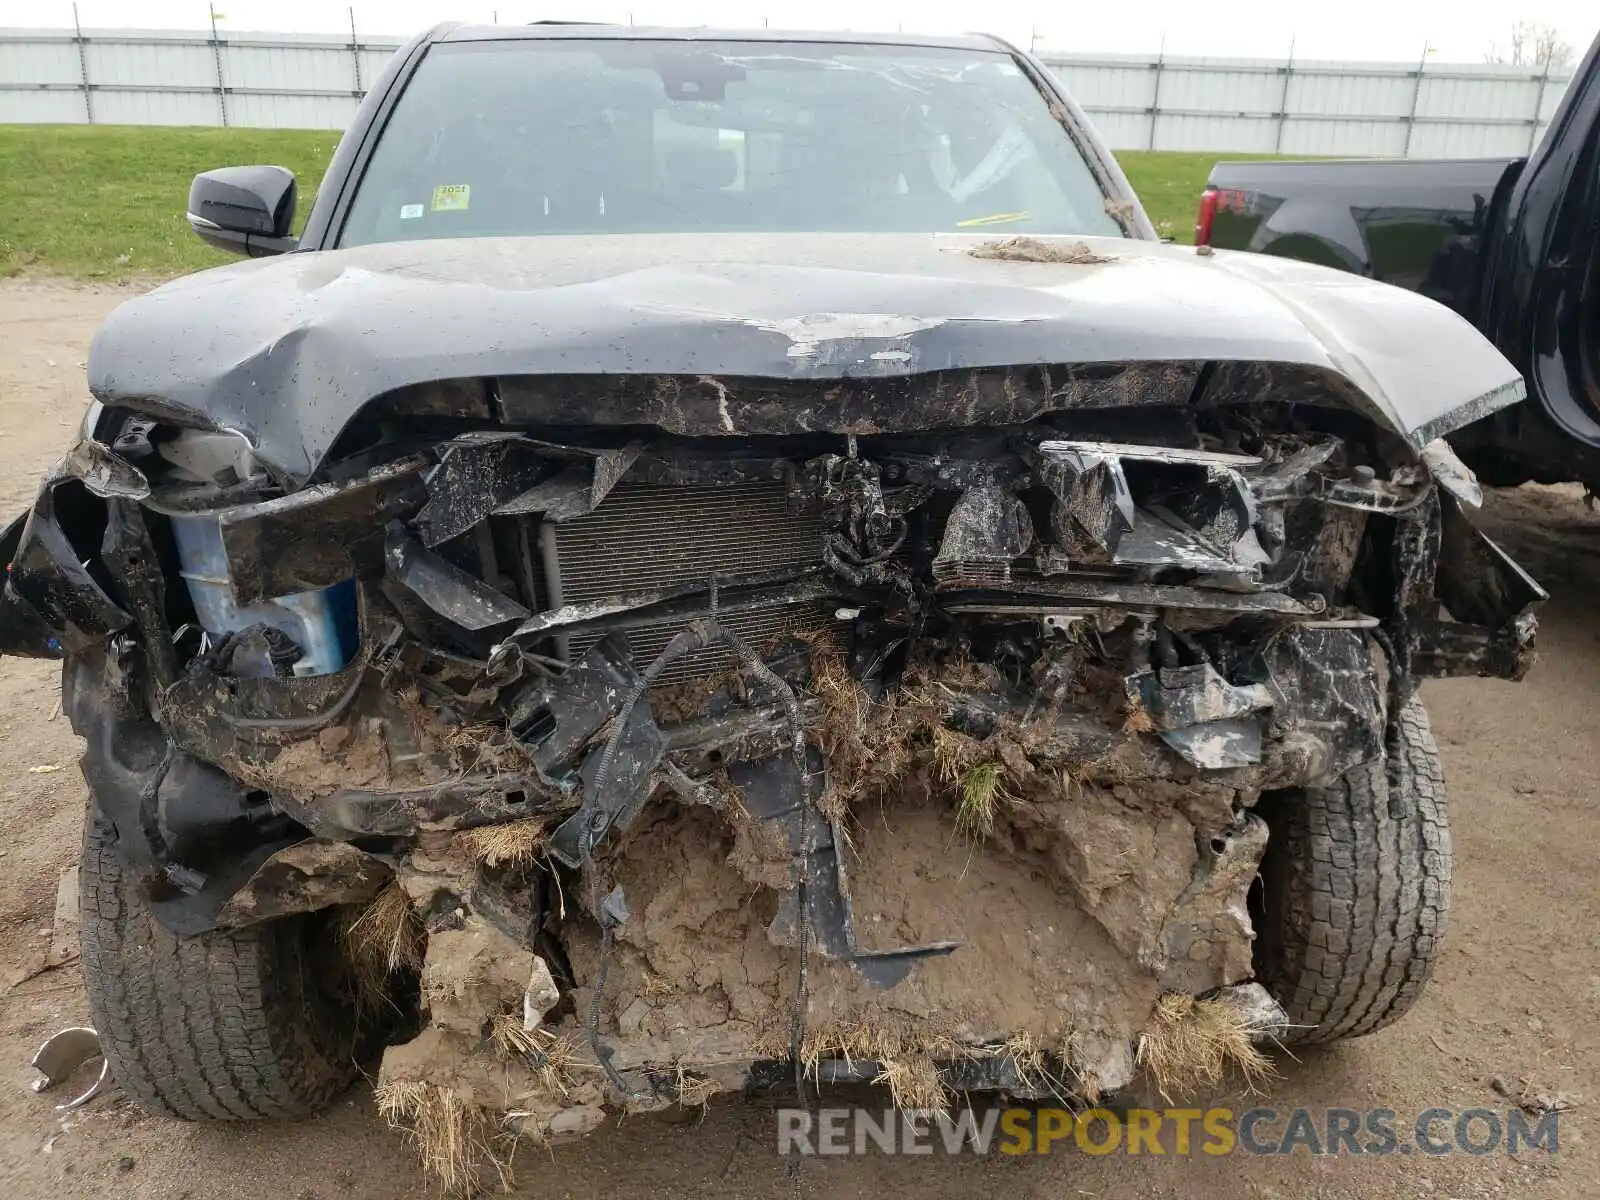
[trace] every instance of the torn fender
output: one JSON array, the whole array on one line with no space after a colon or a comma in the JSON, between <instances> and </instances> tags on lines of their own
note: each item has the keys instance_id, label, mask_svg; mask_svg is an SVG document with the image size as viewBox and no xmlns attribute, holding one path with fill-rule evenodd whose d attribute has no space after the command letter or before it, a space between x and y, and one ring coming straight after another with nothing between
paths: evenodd
<instances>
[{"instance_id":1,"label":"torn fender","mask_svg":"<svg viewBox=\"0 0 1600 1200\"><path fill-rule=\"evenodd\" d=\"M0 536L0 653L22 657L55 658L100 647L109 636L131 625L131 617L115 602L86 563L98 559L105 520L105 502L88 492L81 481L70 477L51 480L41 489L32 511L14 520Z\"/></svg>"}]
</instances>

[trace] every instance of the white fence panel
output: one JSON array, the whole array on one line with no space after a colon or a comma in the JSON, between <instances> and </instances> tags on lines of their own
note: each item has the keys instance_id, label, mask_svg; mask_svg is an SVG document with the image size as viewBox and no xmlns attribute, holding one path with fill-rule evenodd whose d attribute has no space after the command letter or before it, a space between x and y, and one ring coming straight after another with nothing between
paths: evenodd
<instances>
[{"instance_id":1,"label":"white fence panel","mask_svg":"<svg viewBox=\"0 0 1600 1200\"><path fill-rule=\"evenodd\" d=\"M99 42L90 40L84 43L85 65L89 78L99 86L132 85L157 89L214 88L217 82L216 58L212 47L201 42L145 42L126 40Z\"/></svg>"},{"instance_id":2,"label":"white fence panel","mask_svg":"<svg viewBox=\"0 0 1600 1200\"><path fill-rule=\"evenodd\" d=\"M1290 155L1341 157L1400 157L1406 153L1407 125L1389 119L1379 120L1342 119L1333 120L1290 116L1285 122L1278 152Z\"/></svg>"},{"instance_id":3,"label":"white fence panel","mask_svg":"<svg viewBox=\"0 0 1600 1200\"><path fill-rule=\"evenodd\" d=\"M1231 151L1261 154L1274 154L1279 121L1265 117L1196 113L1162 113L1156 124L1156 148L1166 150L1209 152L1220 146Z\"/></svg>"},{"instance_id":4,"label":"white fence panel","mask_svg":"<svg viewBox=\"0 0 1600 1200\"><path fill-rule=\"evenodd\" d=\"M215 125L221 123L216 93L207 91L175 92L152 90L123 90L110 87L93 93L94 112L96 123L138 125Z\"/></svg>"},{"instance_id":5,"label":"white fence panel","mask_svg":"<svg viewBox=\"0 0 1600 1200\"><path fill-rule=\"evenodd\" d=\"M1415 157L1524 155L1549 123L1571 76L1522 67L1103 54L1045 55L1046 60L1114 149ZM197 124L341 129L400 43L398 39L221 31L61 30L0 29L0 122Z\"/></svg>"},{"instance_id":6,"label":"white fence panel","mask_svg":"<svg viewBox=\"0 0 1600 1200\"><path fill-rule=\"evenodd\" d=\"M71 42L57 39L54 34L41 34L38 38L0 36L0 81L25 81L30 84L80 84L81 68L77 49Z\"/></svg>"},{"instance_id":7,"label":"white fence panel","mask_svg":"<svg viewBox=\"0 0 1600 1200\"><path fill-rule=\"evenodd\" d=\"M1159 108L1180 113L1197 110L1233 114L1268 114L1276 112L1281 106L1283 85L1281 73L1217 60L1199 60L1191 65L1168 64L1162 71Z\"/></svg>"},{"instance_id":8,"label":"white fence panel","mask_svg":"<svg viewBox=\"0 0 1600 1200\"><path fill-rule=\"evenodd\" d=\"M340 91L347 95L355 94L352 54L348 48L249 45L230 48L225 63L226 84L235 88L290 93L306 91Z\"/></svg>"},{"instance_id":9,"label":"white fence panel","mask_svg":"<svg viewBox=\"0 0 1600 1200\"><path fill-rule=\"evenodd\" d=\"M1058 60L1049 63L1080 105L1103 109L1120 106L1143 112L1154 106L1157 74L1152 63L1142 61L1126 62L1090 60Z\"/></svg>"},{"instance_id":10,"label":"white fence panel","mask_svg":"<svg viewBox=\"0 0 1600 1200\"><path fill-rule=\"evenodd\" d=\"M1045 59L1114 149L1362 156L1510 156L1526 154L1548 124L1570 80L1570 73L1509 66L1113 55L1045 55Z\"/></svg>"},{"instance_id":11,"label":"white fence panel","mask_svg":"<svg viewBox=\"0 0 1600 1200\"><path fill-rule=\"evenodd\" d=\"M1289 70L1285 108L1290 114L1320 116L1358 114L1362 117L1404 120L1409 114L1417 92L1414 76L1375 75L1368 73L1325 73L1306 70Z\"/></svg>"},{"instance_id":12,"label":"white fence panel","mask_svg":"<svg viewBox=\"0 0 1600 1200\"><path fill-rule=\"evenodd\" d=\"M228 96L230 125L245 127L262 127L319 130L343 130L355 115L359 101L354 95L342 98L334 96L233 94Z\"/></svg>"},{"instance_id":13,"label":"white fence panel","mask_svg":"<svg viewBox=\"0 0 1600 1200\"><path fill-rule=\"evenodd\" d=\"M60 124L81 123L85 121L84 101L81 94L73 91L53 91L34 90L7 95L0 107L0 121L12 123L37 123Z\"/></svg>"},{"instance_id":14,"label":"white fence panel","mask_svg":"<svg viewBox=\"0 0 1600 1200\"><path fill-rule=\"evenodd\" d=\"M77 30L0 29L0 123L114 123L343 129L361 98L402 42L392 38L213 31Z\"/></svg>"}]
</instances>

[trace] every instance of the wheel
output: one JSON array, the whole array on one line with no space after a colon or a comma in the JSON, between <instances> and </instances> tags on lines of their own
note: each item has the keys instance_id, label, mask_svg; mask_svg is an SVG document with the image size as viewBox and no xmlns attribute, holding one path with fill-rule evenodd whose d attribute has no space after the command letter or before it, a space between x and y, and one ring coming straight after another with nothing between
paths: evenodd
<instances>
[{"instance_id":1,"label":"wheel","mask_svg":"<svg viewBox=\"0 0 1600 1200\"><path fill-rule=\"evenodd\" d=\"M360 1021L335 931L336 910L287 918L233 931L218 930L187 937L174 936L152 919L140 896L138 881L123 865L112 844L112 831L90 803L80 874L82 963L93 1021L114 1080L132 1098L151 1113L190 1120L242 1120L303 1115L326 1105L356 1078L359 1064Z\"/></svg>"},{"instance_id":2,"label":"wheel","mask_svg":"<svg viewBox=\"0 0 1600 1200\"><path fill-rule=\"evenodd\" d=\"M1395 1022L1415 1003L1429 978L1445 929L1450 896L1451 848L1445 791L1436 747L1421 700L1411 699L1399 716L1401 772L1407 791L1403 818L1390 816L1388 773L1382 760L1355 768L1329 786L1280 795L1262 805L1270 833L1253 914L1257 922L1256 975L1285 1008L1290 1024L1285 1043L1325 1043L1368 1034Z\"/></svg>"}]
</instances>

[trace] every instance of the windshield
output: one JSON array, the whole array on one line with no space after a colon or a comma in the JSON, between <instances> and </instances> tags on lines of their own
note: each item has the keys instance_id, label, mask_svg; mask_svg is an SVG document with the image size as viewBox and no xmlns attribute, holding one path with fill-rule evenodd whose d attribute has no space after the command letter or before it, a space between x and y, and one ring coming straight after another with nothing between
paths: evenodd
<instances>
[{"instance_id":1,"label":"windshield","mask_svg":"<svg viewBox=\"0 0 1600 1200\"><path fill-rule=\"evenodd\" d=\"M689 231L985 231L1120 235L1095 176L1035 85L1007 53L965 49L735 41L552 40L444 43L430 49L389 117L359 187L341 241L345 245L441 237Z\"/></svg>"}]
</instances>

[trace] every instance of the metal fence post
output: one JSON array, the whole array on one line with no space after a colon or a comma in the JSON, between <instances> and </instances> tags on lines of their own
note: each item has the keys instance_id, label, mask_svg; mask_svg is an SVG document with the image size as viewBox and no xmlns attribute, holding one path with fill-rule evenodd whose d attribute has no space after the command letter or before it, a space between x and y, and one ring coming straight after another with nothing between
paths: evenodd
<instances>
[{"instance_id":1,"label":"metal fence post","mask_svg":"<svg viewBox=\"0 0 1600 1200\"><path fill-rule=\"evenodd\" d=\"M216 13L213 6L208 5L211 33L210 43L213 50L217 93L221 125L226 128L229 124L229 117L226 99L222 50L216 23Z\"/></svg>"},{"instance_id":2,"label":"metal fence post","mask_svg":"<svg viewBox=\"0 0 1600 1200\"><path fill-rule=\"evenodd\" d=\"M1274 154L1281 154L1286 124L1288 117L1287 103L1294 64L1295 43L1292 39L1286 64L1281 69L1283 79L1278 108L1278 120L1274 143Z\"/></svg>"},{"instance_id":3,"label":"metal fence post","mask_svg":"<svg viewBox=\"0 0 1600 1200\"><path fill-rule=\"evenodd\" d=\"M1161 93L1161 85L1164 63L1164 34L1157 61L1153 64L1153 92L1149 115L1149 124L1147 150L1153 151L1156 149L1157 127L1160 115Z\"/></svg>"},{"instance_id":4,"label":"metal fence post","mask_svg":"<svg viewBox=\"0 0 1600 1200\"><path fill-rule=\"evenodd\" d=\"M1417 121L1417 115L1424 78L1423 72L1429 47L1425 44L1415 72L1415 83L1409 113L1406 119L1406 132L1402 154L1402 158L1409 158L1414 133Z\"/></svg>"},{"instance_id":5,"label":"metal fence post","mask_svg":"<svg viewBox=\"0 0 1600 1200\"><path fill-rule=\"evenodd\" d=\"M74 38L77 50L80 70L80 85L82 89L86 123L94 124L94 116L87 53L87 43L81 28L77 6L74 2L73 6Z\"/></svg>"},{"instance_id":6,"label":"metal fence post","mask_svg":"<svg viewBox=\"0 0 1600 1200\"><path fill-rule=\"evenodd\" d=\"M1547 58L1536 96L1530 126L1530 134L1527 154L1531 155L1537 147L1539 140L1539 129L1546 92L1550 79L1550 63Z\"/></svg>"},{"instance_id":7,"label":"metal fence post","mask_svg":"<svg viewBox=\"0 0 1600 1200\"><path fill-rule=\"evenodd\" d=\"M361 72L361 65L359 41L357 34L353 6L347 8L351 34L351 41L350 46L352 58L354 89L353 95L359 100L364 93Z\"/></svg>"}]
</instances>

